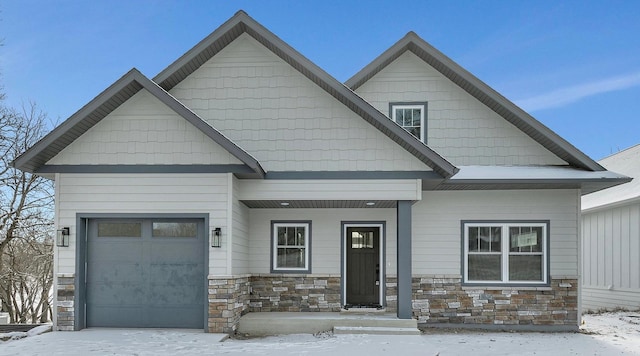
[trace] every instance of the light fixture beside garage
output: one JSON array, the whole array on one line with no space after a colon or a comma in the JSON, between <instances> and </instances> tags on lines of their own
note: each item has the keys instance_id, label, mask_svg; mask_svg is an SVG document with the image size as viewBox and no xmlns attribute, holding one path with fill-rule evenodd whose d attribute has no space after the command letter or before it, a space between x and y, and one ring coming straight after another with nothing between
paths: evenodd
<instances>
[{"instance_id":1,"label":"light fixture beside garage","mask_svg":"<svg viewBox=\"0 0 640 356\"><path fill-rule=\"evenodd\" d=\"M59 247L68 247L69 245L70 228L68 227L64 227L62 228L57 230L56 233L56 245Z\"/></svg>"},{"instance_id":2,"label":"light fixture beside garage","mask_svg":"<svg viewBox=\"0 0 640 356\"><path fill-rule=\"evenodd\" d=\"M211 235L211 247L218 248L222 247L221 246L221 228L219 227L217 227L213 229Z\"/></svg>"}]
</instances>

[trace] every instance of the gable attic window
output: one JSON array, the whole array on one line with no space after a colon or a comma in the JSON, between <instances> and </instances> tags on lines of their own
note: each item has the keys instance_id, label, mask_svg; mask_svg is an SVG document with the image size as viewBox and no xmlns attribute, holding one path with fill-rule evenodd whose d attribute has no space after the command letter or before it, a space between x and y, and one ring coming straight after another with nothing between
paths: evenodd
<instances>
[{"instance_id":1,"label":"gable attic window","mask_svg":"<svg viewBox=\"0 0 640 356\"><path fill-rule=\"evenodd\" d=\"M413 103L390 103L390 119L395 122L415 137L424 143L426 143L426 118L427 102L421 103L411 102Z\"/></svg>"}]
</instances>

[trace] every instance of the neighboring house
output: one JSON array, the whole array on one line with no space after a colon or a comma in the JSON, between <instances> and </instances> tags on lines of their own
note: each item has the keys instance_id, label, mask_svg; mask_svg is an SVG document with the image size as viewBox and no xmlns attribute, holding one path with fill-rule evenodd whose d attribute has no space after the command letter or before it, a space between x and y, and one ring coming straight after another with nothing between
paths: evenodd
<instances>
[{"instance_id":1,"label":"neighboring house","mask_svg":"<svg viewBox=\"0 0 640 356\"><path fill-rule=\"evenodd\" d=\"M411 32L343 85L247 15L242 10L151 80L134 68L13 162L17 168L55 179L56 225L70 230L70 245L55 249L55 323L58 330L76 330L91 326L203 328L210 332L234 332L241 315L248 312L307 311L340 311L342 307L380 307L423 323L473 324L573 330L578 327L580 195L625 182L629 179L607 170Z\"/></svg>"},{"instance_id":2,"label":"neighboring house","mask_svg":"<svg viewBox=\"0 0 640 356\"><path fill-rule=\"evenodd\" d=\"M585 310L593 310L623 308L628 309L640 309L640 144L603 159L599 163L605 167L633 178L631 182L583 196L582 201L582 275L583 279L582 292L582 303Z\"/></svg>"}]
</instances>

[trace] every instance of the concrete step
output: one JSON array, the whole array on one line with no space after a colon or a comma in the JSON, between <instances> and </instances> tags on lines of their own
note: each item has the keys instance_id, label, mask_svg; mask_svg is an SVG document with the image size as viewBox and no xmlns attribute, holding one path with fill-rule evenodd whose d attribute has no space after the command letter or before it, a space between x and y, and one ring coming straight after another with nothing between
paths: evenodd
<instances>
[{"instance_id":1,"label":"concrete step","mask_svg":"<svg viewBox=\"0 0 640 356\"><path fill-rule=\"evenodd\" d=\"M419 335L421 334L420 330L416 328L404 327L357 327L337 326L333 328L334 334L359 334L392 335Z\"/></svg>"},{"instance_id":2,"label":"concrete step","mask_svg":"<svg viewBox=\"0 0 640 356\"><path fill-rule=\"evenodd\" d=\"M334 320L334 326L355 327L378 327L401 328L413 328L417 329L417 320L413 319L382 318L363 315L356 315L350 318L340 319Z\"/></svg>"},{"instance_id":3,"label":"concrete step","mask_svg":"<svg viewBox=\"0 0 640 356\"><path fill-rule=\"evenodd\" d=\"M347 309L341 309L340 314L345 314L366 315L387 314L386 309L368 308L351 308Z\"/></svg>"},{"instance_id":4,"label":"concrete step","mask_svg":"<svg viewBox=\"0 0 640 356\"><path fill-rule=\"evenodd\" d=\"M361 328L404 328L413 329L419 332L417 328L417 320L413 319L398 319L395 314L391 313L383 314L343 314L336 312L259 312L255 313L249 313L241 317L238 327L239 333L257 336L285 334L308 333L315 333L332 330L336 327Z\"/></svg>"}]
</instances>

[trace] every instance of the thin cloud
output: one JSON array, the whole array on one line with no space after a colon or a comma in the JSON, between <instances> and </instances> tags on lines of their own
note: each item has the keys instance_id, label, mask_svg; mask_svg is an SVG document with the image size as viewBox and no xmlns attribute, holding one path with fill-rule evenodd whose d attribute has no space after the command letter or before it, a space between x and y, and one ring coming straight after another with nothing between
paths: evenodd
<instances>
[{"instance_id":1,"label":"thin cloud","mask_svg":"<svg viewBox=\"0 0 640 356\"><path fill-rule=\"evenodd\" d=\"M640 85L640 72L625 75L588 83L577 85L559 89L540 95L515 101L517 105L528 111L533 111L559 107L575 102L587 97L609 92L626 89Z\"/></svg>"}]
</instances>

